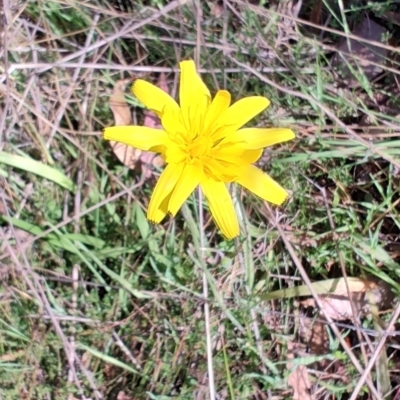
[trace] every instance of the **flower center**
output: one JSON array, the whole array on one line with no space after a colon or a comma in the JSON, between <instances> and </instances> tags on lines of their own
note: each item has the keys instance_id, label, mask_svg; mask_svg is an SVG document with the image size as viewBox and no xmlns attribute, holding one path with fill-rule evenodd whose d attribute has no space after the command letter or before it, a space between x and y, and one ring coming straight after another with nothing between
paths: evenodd
<instances>
[{"instance_id":1,"label":"flower center","mask_svg":"<svg viewBox=\"0 0 400 400\"><path fill-rule=\"evenodd\" d=\"M196 160L194 159L200 160L204 157L209 155L212 147L212 141L207 137L202 136L198 136L193 139L187 143L186 148L188 161Z\"/></svg>"}]
</instances>

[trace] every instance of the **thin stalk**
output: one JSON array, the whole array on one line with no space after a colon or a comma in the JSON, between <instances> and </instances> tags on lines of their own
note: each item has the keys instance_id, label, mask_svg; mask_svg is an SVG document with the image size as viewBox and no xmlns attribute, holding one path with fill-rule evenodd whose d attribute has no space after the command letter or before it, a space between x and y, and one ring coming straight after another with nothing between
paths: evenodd
<instances>
[{"instance_id":1,"label":"thin stalk","mask_svg":"<svg viewBox=\"0 0 400 400\"><path fill-rule=\"evenodd\" d=\"M207 361L208 369L209 390L210 394L210 400L215 400L215 392L214 375L212 355L211 330L210 321L209 296L208 289L207 270L205 252L204 226L203 203L203 197L201 189L199 185L198 192L199 222L200 255L202 267L203 282L204 312L206 335ZM202 6L200 0L195 1L196 17L196 48L195 57L196 67L199 68L202 42L202 27L201 23L202 13Z\"/></svg>"},{"instance_id":2,"label":"thin stalk","mask_svg":"<svg viewBox=\"0 0 400 400\"><path fill-rule=\"evenodd\" d=\"M203 285L204 307L204 312L206 335L207 359L209 384L210 400L215 400L215 391L214 376L213 363L212 356L213 358L212 350L211 335L210 314L208 298L208 285L207 276L205 270L203 270ZM205 255L204 251L205 247L204 232L203 197L202 192L200 186L198 189L198 198L200 230L199 234L200 238L200 243L201 255L203 260L205 259Z\"/></svg>"}]
</instances>

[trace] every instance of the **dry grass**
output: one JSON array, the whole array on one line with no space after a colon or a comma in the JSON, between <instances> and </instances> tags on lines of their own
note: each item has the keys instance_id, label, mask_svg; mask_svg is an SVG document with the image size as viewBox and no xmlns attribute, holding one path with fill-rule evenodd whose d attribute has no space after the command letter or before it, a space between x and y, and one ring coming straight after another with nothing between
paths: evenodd
<instances>
[{"instance_id":1,"label":"dry grass","mask_svg":"<svg viewBox=\"0 0 400 400\"><path fill-rule=\"evenodd\" d=\"M375 308L366 315L353 315L350 321L335 322L328 313L310 282L339 277L356 276L386 282L397 295L399 227L399 151L398 50L395 43L356 39L383 50L385 57L366 61L363 54L340 52L348 61L346 82L331 65L340 41L357 37L350 33L362 15L374 12L361 1L353 11L345 2L288 2L272 2L268 7L235 0L226 0L218 4L187 1L85 1L59 0L32 2L3 1L0 62L0 397L6 399L209 399L210 349L213 355L213 376L218 399L284 399L300 395L316 399L396 398L399 388L396 374L399 364L396 327L400 306L394 301L392 312L382 317ZM143 214L155 182L121 165L101 136L101 129L114 123L108 101L117 80L141 77L156 82L160 72L165 72L172 95L177 89L177 61L190 57L198 61L206 83L214 89L222 87L231 91L235 99L251 94L265 95L273 101L267 120L260 118L258 124L292 127L299 139L265 154L262 163L293 195L279 212L238 191L247 232L235 243L223 241L206 217L205 260L187 221L193 217L198 224L195 198L177 218L157 227L149 225ZM291 287L302 282L308 286L315 302L313 310L287 298L262 303L258 296L281 287ZM202 275L205 264L210 295L210 315L205 320ZM143 110L127 92L135 121L142 122ZM379 77L368 77L363 64L380 69ZM210 324L210 346L206 346L205 325ZM380 10L390 20L396 10ZM309 385L296 385L306 375ZM396 37L399 27L390 28Z\"/></svg>"}]
</instances>

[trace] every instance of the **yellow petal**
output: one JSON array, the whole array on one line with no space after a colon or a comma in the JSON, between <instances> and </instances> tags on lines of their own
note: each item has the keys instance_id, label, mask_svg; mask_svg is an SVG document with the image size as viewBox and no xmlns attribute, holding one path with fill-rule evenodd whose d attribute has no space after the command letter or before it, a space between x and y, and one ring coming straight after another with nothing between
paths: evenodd
<instances>
[{"instance_id":1,"label":"yellow petal","mask_svg":"<svg viewBox=\"0 0 400 400\"><path fill-rule=\"evenodd\" d=\"M179 110L172 109L167 106L164 110L163 114L161 118L161 122L164 129L170 134L174 136L178 134L187 131L183 123L181 116L181 111Z\"/></svg>"},{"instance_id":2,"label":"yellow petal","mask_svg":"<svg viewBox=\"0 0 400 400\"><path fill-rule=\"evenodd\" d=\"M164 218L168 211L168 202L173 190L175 186L179 180L183 170L184 164L168 164L159 179L152 194L147 213L147 217L151 222L159 223Z\"/></svg>"},{"instance_id":3,"label":"yellow petal","mask_svg":"<svg viewBox=\"0 0 400 400\"><path fill-rule=\"evenodd\" d=\"M204 164L204 169L207 176L216 180L226 182L232 182L239 175L238 164L234 164L214 159L210 156Z\"/></svg>"},{"instance_id":4,"label":"yellow petal","mask_svg":"<svg viewBox=\"0 0 400 400\"><path fill-rule=\"evenodd\" d=\"M172 140L168 140L165 144L164 156L166 163L169 163L178 164L186 161L187 157L187 153L183 147L178 145L177 144L176 142Z\"/></svg>"},{"instance_id":5,"label":"yellow petal","mask_svg":"<svg viewBox=\"0 0 400 400\"><path fill-rule=\"evenodd\" d=\"M216 140L222 138L236 131L245 124L261 112L270 105L270 101L264 97L254 96L241 99L232 105L221 118L226 129L219 130L217 134L212 137Z\"/></svg>"},{"instance_id":6,"label":"yellow petal","mask_svg":"<svg viewBox=\"0 0 400 400\"><path fill-rule=\"evenodd\" d=\"M139 149L148 151L157 146L163 146L168 137L166 132L163 130L140 126L115 126L113 127L105 128L103 133L104 135L104 139L120 142Z\"/></svg>"},{"instance_id":7,"label":"yellow petal","mask_svg":"<svg viewBox=\"0 0 400 400\"><path fill-rule=\"evenodd\" d=\"M281 205L288 195L286 191L275 181L269 176L256 167L252 165L248 165L240 168L240 175L235 181L247 189L263 199L277 205Z\"/></svg>"},{"instance_id":8,"label":"yellow petal","mask_svg":"<svg viewBox=\"0 0 400 400\"><path fill-rule=\"evenodd\" d=\"M175 100L171 96L161 89L154 85L146 81L138 79L134 83L132 87L132 91L135 96L148 108L153 111L159 116L161 116L163 111L166 106L171 109L175 110L179 110L179 106Z\"/></svg>"},{"instance_id":9,"label":"yellow petal","mask_svg":"<svg viewBox=\"0 0 400 400\"><path fill-rule=\"evenodd\" d=\"M212 133L212 131L217 129L221 121L220 117L224 114L229 107L231 99L230 93L224 90L221 90L217 92L208 109L206 115L203 128L203 132L206 134L208 133Z\"/></svg>"},{"instance_id":10,"label":"yellow petal","mask_svg":"<svg viewBox=\"0 0 400 400\"><path fill-rule=\"evenodd\" d=\"M195 63L191 60L180 62L181 75L180 80L180 105L184 122L189 135L189 130L193 134L197 134L202 122L204 119L211 97L210 93L208 89L201 79L196 70Z\"/></svg>"},{"instance_id":11,"label":"yellow petal","mask_svg":"<svg viewBox=\"0 0 400 400\"><path fill-rule=\"evenodd\" d=\"M243 143L239 142L240 143L229 143L229 145L215 147L212 151L211 154L215 159L233 164L238 165L250 164L255 162L259 159L262 154L262 149L250 150L244 147Z\"/></svg>"},{"instance_id":12,"label":"yellow petal","mask_svg":"<svg viewBox=\"0 0 400 400\"><path fill-rule=\"evenodd\" d=\"M217 225L227 239L231 239L239 235L239 226L233 203L225 183L216 181L212 179L206 179L201 182L201 187L209 204L211 213Z\"/></svg>"},{"instance_id":13,"label":"yellow petal","mask_svg":"<svg viewBox=\"0 0 400 400\"><path fill-rule=\"evenodd\" d=\"M186 165L173 191L169 200L168 206L168 210L174 217L178 211L189 196L199 184L203 178L204 174L201 166L195 165Z\"/></svg>"},{"instance_id":14,"label":"yellow petal","mask_svg":"<svg viewBox=\"0 0 400 400\"><path fill-rule=\"evenodd\" d=\"M242 144L231 144L223 146L219 145L215 146L211 151L211 154L213 158L220 160L226 161L232 163L236 163L236 162L239 158L246 150L246 148L244 148Z\"/></svg>"},{"instance_id":15,"label":"yellow petal","mask_svg":"<svg viewBox=\"0 0 400 400\"><path fill-rule=\"evenodd\" d=\"M255 163L261 156L263 152L263 150L262 149L258 149L254 150L245 150L240 158L240 165L249 164Z\"/></svg>"},{"instance_id":16,"label":"yellow petal","mask_svg":"<svg viewBox=\"0 0 400 400\"><path fill-rule=\"evenodd\" d=\"M229 141L237 142L244 142L247 149L259 149L273 145L279 143L291 140L296 137L292 130L284 128L246 128L238 131L229 136Z\"/></svg>"}]
</instances>

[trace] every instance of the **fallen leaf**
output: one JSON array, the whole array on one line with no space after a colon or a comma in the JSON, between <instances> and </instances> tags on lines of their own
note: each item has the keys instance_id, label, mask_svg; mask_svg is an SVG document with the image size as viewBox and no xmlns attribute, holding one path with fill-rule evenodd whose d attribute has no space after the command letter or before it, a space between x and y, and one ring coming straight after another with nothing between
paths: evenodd
<instances>
[{"instance_id":1,"label":"fallen leaf","mask_svg":"<svg viewBox=\"0 0 400 400\"><path fill-rule=\"evenodd\" d=\"M374 277L365 278L349 277L347 278L336 278L312 283L313 289L320 297L324 313L337 320L352 319L354 317L351 303L352 302L356 313L360 315L370 314L372 306L376 306L380 310L385 310L391 307L395 296L389 284ZM260 296L260 299L266 301L276 299L310 296L312 291L305 285L301 285L292 288L275 291ZM312 297L301 301L301 305L316 307L315 301ZM350 292L351 302L347 289L347 284Z\"/></svg>"},{"instance_id":2,"label":"fallen leaf","mask_svg":"<svg viewBox=\"0 0 400 400\"><path fill-rule=\"evenodd\" d=\"M126 395L124 391L120 391L117 396L117 400L134 400L134 398L130 396Z\"/></svg>"},{"instance_id":3,"label":"fallen leaf","mask_svg":"<svg viewBox=\"0 0 400 400\"><path fill-rule=\"evenodd\" d=\"M113 93L109 100L109 105L114 115L115 125L120 126L126 125L130 125L132 120L130 110L128 105L126 101L124 92L126 84L128 84L132 79L127 79L125 80L120 80L116 82Z\"/></svg>"},{"instance_id":4,"label":"fallen leaf","mask_svg":"<svg viewBox=\"0 0 400 400\"><path fill-rule=\"evenodd\" d=\"M144 121L143 125L147 127L154 128L161 128L160 120L159 120L158 116L151 111L149 110L145 110L144 115Z\"/></svg>"},{"instance_id":5,"label":"fallen leaf","mask_svg":"<svg viewBox=\"0 0 400 400\"><path fill-rule=\"evenodd\" d=\"M114 153L121 162L126 166L131 169L141 168L146 178L150 178L152 174L151 166L160 167L164 165L164 161L162 157L150 152L143 151L132 147L119 142L109 141ZM126 85L132 81L130 79L116 81L113 93L109 100L109 106L113 113L116 126L131 125L132 123L131 112L129 106L126 101L125 94L124 95ZM144 126L148 126L156 128L160 127L159 121L156 115L147 110L145 112L145 117ZM154 121L150 123L150 119L153 119L153 115L155 117Z\"/></svg>"},{"instance_id":6,"label":"fallen leaf","mask_svg":"<svg viewBox=\"0 0 400 400\"><path fill-rule=\"evenodd\" d=\"M307 368L303 365L299 365L288 377L288 385L293 388L293 395L292 400L312 400L309 390L311 386L308 376L308 372Z\"/></svg>"},{"instance_id":7,"label":"fallen leaf","mask_svg":"<svg viewBox=\"0 0 400 400\"><path fill-rule=\"evenodd\" d=\"M131 118L131 113L125 98L124 90L127 83L131 82L130 78L125 80L121 80L116 82L113 93L109 100L109 106L113 113L116 126L130 125L132 121ZM114 153L121 162L129 168L133 169L140 156L141 151L133 148L122 143L111 141L109 141Z\"/></svg>"},{"instance_id":8,"label":"fallen leaf","mask_svg":"<svg viewBox=\"0 0 400 400\"><path fill-rule=\"evenodd\" d=\"M395 297L390 285L383 281L371 278L370 280L362 279L355 286L349 281L350 298L347 293L338 295L334 294L320 296L322 306L325 316L329 315L332 319L339 320L353 319L356 317L363 316L367 314L371 314L371 310L376 307L381 310L390 308ZM312 297L301 302L302 305L316 307L315 301Z\"/></svg>"},{"instance_id":9,"label":"fallen leaf","mask_svg":"<svg viewBox=\"0 0 400 400\"><path fill-rule=\"evenodd\" d=\"M153 153L143 152L141 159L142 163L146 165L150 165L151 164L156 167L162 167L165 163L162 157L158 155L154 155ZM153 112L147 109L144 113L144 126L155 128L162 128L159 117ZM169 93L169 90L166 78L165 73L161 72L158 79L157 84L158 87L167 93Z\"/></svg>"},{"instance_id":10,"label":"fallen leaf","mask_svg":"<svg viewBox=\"0 0 400 400\"><path fill-rule=\"evenodd\" d=\"M329 296L320 298L321 303L324 314L324 316L328 316L332 319L338 320L338 321L342 320L353 319L353 310L349 298L344 296ZM360 316L363 310L366 305L363 299L356 295L352 295L352 300L354 307L354 312L356 313L356 317ZM316 308L315 300L311 298L301 302L300 303L304 306L312 307Z\"/></svg>"},{"instance_id":11,"label":"fallen leaf","mask_svg":"<svg viewBox=\"0 0 400 400\"><path fill-rule=\"evenodd\" d=\"M290 374L288 378L288 384L293 390L293 400L312 400L312 397L310 393L311 384L309 380L307 367L303 365L298 365ZM293 350L293 346L291 342L288 342L288 359L290 360L287 364L287 368L290 370L294 368L294 365L292 361L294 358Z\"/></svg>"}]
</instances>

